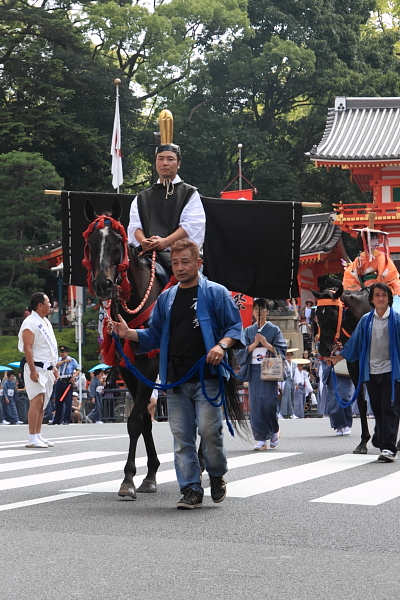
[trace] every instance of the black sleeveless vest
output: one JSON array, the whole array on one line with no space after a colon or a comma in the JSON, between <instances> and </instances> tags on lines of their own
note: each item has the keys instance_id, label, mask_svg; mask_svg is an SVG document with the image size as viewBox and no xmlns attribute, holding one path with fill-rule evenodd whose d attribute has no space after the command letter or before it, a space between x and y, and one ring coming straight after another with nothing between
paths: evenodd
<instances>
[{"instance_id":1,"label":"black sleeveless vest","mask_svg":"<svg viewBox=\"0 0 400 600\"><path fill-rule=\"evenodd\" d=\"M174 184L174 193L166 198L166 187L160 183L153 184L153 186L139 193L137 197L137 202L139 215L146 238L157 235L163 238L173 233L179 226L180 217L183 209L196 189L182 181Z\"/></svg>"}]
</instances>

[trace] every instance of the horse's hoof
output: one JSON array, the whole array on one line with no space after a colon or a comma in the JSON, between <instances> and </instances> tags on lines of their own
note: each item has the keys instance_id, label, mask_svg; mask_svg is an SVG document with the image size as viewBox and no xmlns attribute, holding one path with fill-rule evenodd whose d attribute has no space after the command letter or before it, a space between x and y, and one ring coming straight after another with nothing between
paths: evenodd
<instances>
[{"instance_id":1,"label":"horse's hoof","mask_svg":"<svg viewBox=\"0 0 400 600\"><path fill-rule=\"evenodd\" d=\"M157 485L156 480L149 479L145 478L139 487L138 486L137 492L144 493L153 493L157 492Z\"/></svg>"},{"instance_id":2,"label":"horse's hoof","mask_svg":"<svg viewBox=\"0 0 400 600\"><path fill-rule=\"evenodd\" d=\"M360 443L353 452L355 454L367 454L368 452L367 445L364 443Z\"/></svg>"},{"instance_id":3,"label":"horse's hoof","mask_svg":"<svg viewBox=\"0 0 400 600\"><path fill-rule=\"evenodd\" d=\"M137 496L135 487L133 483L122 483L118 493L118 496L125 499L132 500L136 500Z\"/></svg>"}]
</instances>

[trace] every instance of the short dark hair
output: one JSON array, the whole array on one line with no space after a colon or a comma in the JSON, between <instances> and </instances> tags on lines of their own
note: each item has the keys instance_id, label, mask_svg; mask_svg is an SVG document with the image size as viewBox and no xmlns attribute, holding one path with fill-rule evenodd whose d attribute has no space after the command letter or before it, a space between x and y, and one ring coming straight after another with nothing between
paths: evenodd
<instances>
[{"instance_id":1,"label":"short dark hair","mask_svg":"<svg viewBox=\"0 0 400 600\"><path fill-rule=\"evenodd\" d=\"M30 301L31 309L35 311L36 311L37 308L39 304L44 304L45 300L45 294L41 292L35 292L31 297Z\"/></svg>"},{"instance_id":2,"label":"short dark hair","mask_svg":"<svg viewBox=\"0 0 400 600\"><path fill-rule=\"evenodd\" d=\"M173 254L188 249L192 255L194 259L198 260L200 256L199 251L198 245L187 238L177 240L177 241L171 244L170 250L171 260Z\"/></svg>"},{"instance_id":3,"label":"short dark hair","mask_svg":"<svg viewBox=\"0 0 400 600\"><path fill-rule=\"evenodd\" d=\"M16 374L12 371L8 371L7 374L8 377L12 376L10 375L14 375Z\"/></svg>"},{"instance_id":4,"label":"short dark hair","mask_svg":"<svg viewBox=\"0 0 400 600\"><path fill-rule=\"evenodd\" d=\"M253 310L256 306L257 307L261 309L265 309L269 310L269 306L268 301L264 298L255 298L253 304Z\"/></svg>"},{"instance_id":5,"label":"short dark hair","mask_svg":"<svg viewBox=\"0 0 400 600\"><path fill-rule=\"evenodd\" d=\"M393 294L390 288L387 284L381 282L377 282L372 285L369 289L369 294L368 299L372 307L375 308L375 306L372 301L374 292L374 290L378 288L387 293L389 301L389 304L390 308L393 304Z\"/></svg>"}]
</instances>

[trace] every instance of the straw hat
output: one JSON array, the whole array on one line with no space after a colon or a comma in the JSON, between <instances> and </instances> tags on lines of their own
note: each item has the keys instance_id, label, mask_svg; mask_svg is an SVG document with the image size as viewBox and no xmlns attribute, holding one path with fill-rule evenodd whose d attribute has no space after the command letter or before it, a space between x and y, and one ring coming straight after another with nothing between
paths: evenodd
<instances>
[{"instance_id":1,"label":"straw hat","mask_svg":"<svg viewBox=\"0 0 400 600\"><path fill-rule=\"evenodd\" d=\"M286 353L295 353L293 352L300 350L297 348L290 348L286 350Z\"/></svg>"},{"instance_id":2,"label":"straw hat","mask_svg":"<svg viewBox=\"0 0 400 600\"><path fill-rule=\"evenodd\" d=\"M310 364L311 361L309 359L299 358L296 358L292 359L293 362L304 365Z\"/></svg>"}]
</instances>

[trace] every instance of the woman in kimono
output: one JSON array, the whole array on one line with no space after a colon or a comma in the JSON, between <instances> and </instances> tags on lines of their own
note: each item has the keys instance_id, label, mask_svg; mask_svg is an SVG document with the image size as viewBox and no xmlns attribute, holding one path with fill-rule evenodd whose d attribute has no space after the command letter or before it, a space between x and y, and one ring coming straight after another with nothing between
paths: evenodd
<instances>
[{"instance_id":1,"label":"woman in kimono","mask_svg":"<svg viewBox=\"0 0 400 600\"><path fill-rule=\"evenodd\" d=\"M301 358L302 359L294 359L293 362L298 363L294 377L295 388L294 399L294 418L304 418L304 410L306 398L313 390L309 380L309 373L304 369L304 365L310 364L310 360Z\"/></svg>"},{"instance_id":2,"label":"woman in kimono","mask_svg":"<svg viewBox=\"0 0 400 600\"><path fill-rule=\"evenodd\" d=\"M253 450L262 451L267 449L267 440L270 440L270 448L275 448L279 442L278 405L278 381L261 381L261 363L263 358L278 354L284 359L287 347L279 327L267 321L267 316L269 312L267 301L261 297L254 300L253 309L254 324L248 327L245 331L246 347L236 352L237 359L241 368L238 376L249 383L250 409L250 423L256 443Z\"/></svg>"},{"instance_id":3,"label":"woman in kimono","mask_svg":"<svg viewBox=\"0 0 400 600\"><path fill-rule=\"evenodd\" d=\"M285 380L278 383L282 391L281 405L281 409L280 411L284 418L292 418L294 407L294 392L295 390L294 377L296 369L296 364L293 360L293 353L299 349L297 348L289 348L286 353L286 357L284 370L285 376Z\"/></svg>"}]
</instances>

